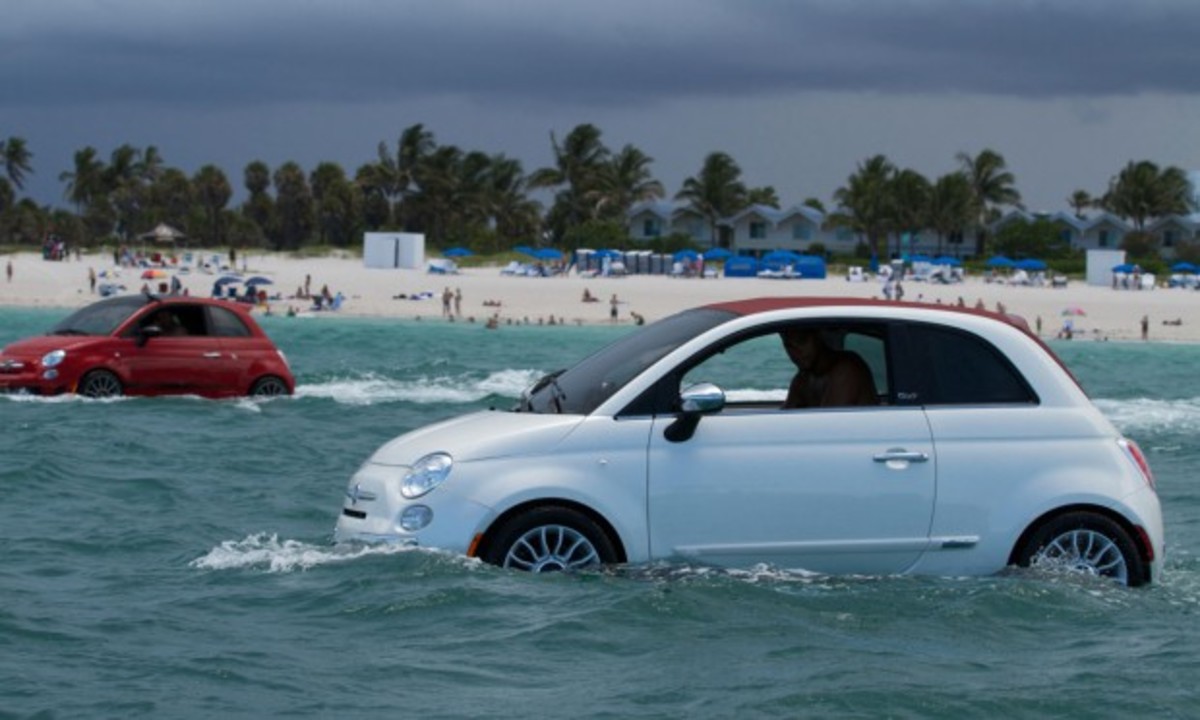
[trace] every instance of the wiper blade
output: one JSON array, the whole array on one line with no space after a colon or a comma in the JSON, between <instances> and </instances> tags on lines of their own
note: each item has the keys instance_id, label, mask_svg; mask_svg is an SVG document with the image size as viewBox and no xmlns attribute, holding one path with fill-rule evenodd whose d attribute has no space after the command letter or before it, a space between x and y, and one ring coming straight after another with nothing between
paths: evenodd
<instances>
[{"instance_id":1,"label":"wiper blade","mask_svg":"<svg viewBox=\"0 0 1200 720\"><path fill-rule=\"evenodd\" d=\"M50 332L49 335L87 335L91 334L84 330L69 328L62 329L57 329Z\"/></svg>"},{"instance_id":2,"label":"wiper blade","mask_svg":"<svg viewBox=\"0 0 1200 720\"><path fill-rule=\"evenodd\" d=\"M539 379L535 384L523 393L517 411L534 412L533 398L547 388L551 388L552 394L551 399L555 406L558 413L562 413L561 400L565 398L565 394L557 382L557 377L566 371L566 367L548 374Z\"/></svg>"}]
</instances>

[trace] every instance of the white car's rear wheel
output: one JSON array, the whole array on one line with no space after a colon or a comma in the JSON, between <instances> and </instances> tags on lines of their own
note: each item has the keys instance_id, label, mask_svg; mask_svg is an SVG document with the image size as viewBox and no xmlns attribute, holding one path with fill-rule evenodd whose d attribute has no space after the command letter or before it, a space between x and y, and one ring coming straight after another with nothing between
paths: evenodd
<instances>
[{"instance_id":1,"label":"white car's rear wheel","mask_svg":"<svg viewBox=\"0 0 1200 720\"><path fill-rule=\"evenodd\" d=\"M485 561L508 568L534 572L572 571L598 567L603 564L616 562L616 553L610 540L602 528L589 517L572 509L557 507L542 507L519 515L507 521L497 532L482 556Z\"/></svg>"},{"instance_id":2,"label":"white car's rear wheel","mask_svg":"<svg viewBox=\"0 0 1200 720\"><path fill-rule=\"evenodd\" d=\"M1071 572L1110 578L1124 585L1135 586L1143 584L1146 580L1145 565L1130 535L1118 524L1105 516L1089 512L1073 512L1052 519L1043 525L1031 536L1018 557L1018 565L1045 570Z\"/></svg>"}]
</instances>

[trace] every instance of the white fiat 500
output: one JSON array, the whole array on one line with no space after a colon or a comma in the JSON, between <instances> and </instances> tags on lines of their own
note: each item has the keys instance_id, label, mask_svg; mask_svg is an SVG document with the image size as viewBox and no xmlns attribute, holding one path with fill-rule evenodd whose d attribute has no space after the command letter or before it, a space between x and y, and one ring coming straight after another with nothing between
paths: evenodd
<instances>
[{"instance_id":1,"label":"white fiat 500","mask_svg":"<svg viewBox=\"0 0 1200 720\"><path fill-rule=\"evenodd\" d=\"M708 305L674 315L621 338L568 369L547 375L528 390L512 411L481 411L410 432L381 447L351 478L335 535L337 540L396 542L463 553L505 567L544 572L664 559L732 566L767 565L825 573L979 575L1030 565L1109 577L1128 586L1152 582L1162 565L1163 525L1152 474L1141 451L1098 411L1059 360L1018 319L969 309L845 299L762 298Z\"/></svg>"}]
</instances>

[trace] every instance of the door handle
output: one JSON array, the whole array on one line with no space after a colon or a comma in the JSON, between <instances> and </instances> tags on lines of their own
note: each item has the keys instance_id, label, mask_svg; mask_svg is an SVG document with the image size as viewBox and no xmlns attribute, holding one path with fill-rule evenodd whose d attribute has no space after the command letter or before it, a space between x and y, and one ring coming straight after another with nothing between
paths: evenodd
<instances>
[{"instance_id":1,"label":"door handle","mask_svg":"<svg viewBox=\"0 0 1200 720\"><path fill-rule=\"evenodd\" d=\"M877 453L872 457L875 462L886 463L896 461L919 462L927 462L929 458L928 454L920 451L908 451L899 449L890 449L881 453Z\"/></svg>"},{"instance_id":2,"label":"door handle","mask_svg":"<svg viewBox=\"0 0 1200 720\"><path fill-rule=\"evenodd\" d=\"M207 358L217 358L221 357L221 353L216 351L212 351L214 352L209 352L203 353L202 357Z\"/></svg>"}]
</instances>

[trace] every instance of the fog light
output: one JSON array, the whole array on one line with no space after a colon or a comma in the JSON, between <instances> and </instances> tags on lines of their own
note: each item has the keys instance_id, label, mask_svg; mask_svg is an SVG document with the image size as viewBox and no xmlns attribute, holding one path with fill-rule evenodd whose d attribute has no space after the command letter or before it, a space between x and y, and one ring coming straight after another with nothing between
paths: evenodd
<instances>
[{"instance_id":1,"label":"fog light","mask_svg":"<svg viewBox=\"0 0 1200 720\"><path fill-rule=\"evenodd\" d=\"M413 505L406 508L400 516L400 525L402 529L408 532L414 532L423 529L432 521L433 515L432 509L423 505Z\"/></svg>"},{"instance_id":2,"label":"fog light","mask_svg":"<svg viewBox=\"0 0 1200 720\"><path fill-rule=\"evenodd\" d=\"M43 372L43 379L48 380L52 380L57 379L58 375L58 371L54 369L50 369Z\"/></svg>"}]
</instances>

